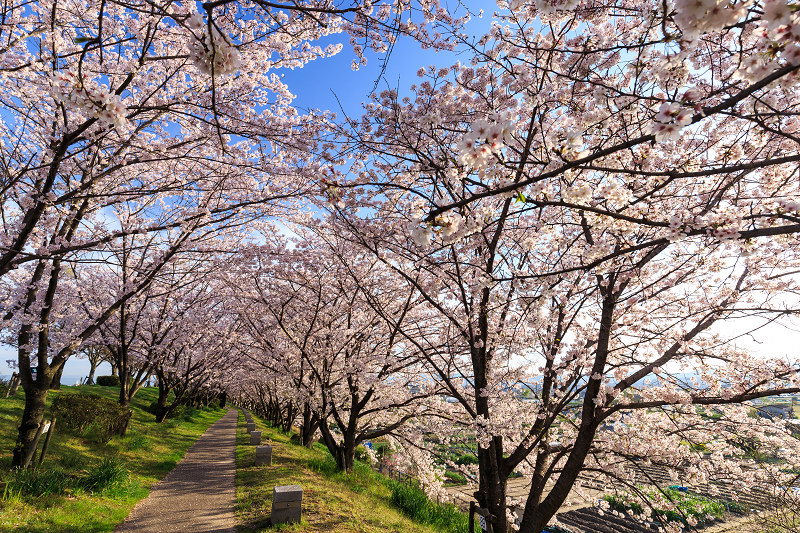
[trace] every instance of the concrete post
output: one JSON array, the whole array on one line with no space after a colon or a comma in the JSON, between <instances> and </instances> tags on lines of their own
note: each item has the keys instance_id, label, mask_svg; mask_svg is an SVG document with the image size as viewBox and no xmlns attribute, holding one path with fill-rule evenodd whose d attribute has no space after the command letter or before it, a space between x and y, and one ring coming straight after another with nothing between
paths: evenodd
<instances>
[{"instance_id":1,"label":"concrete post","mask_svg":"<svg viewBox=\"0 0 800 533\"><path fill-rule=\"evenodd\" d=\"M289 485L287 486L275 486L273 492L271 520L273 526L284 523L299 523L301 520L302 496L303 491L301 485Z\"/></svg>"},{"instance_id":2,"label":"concrete post","mask_svg":"<svg viewBox=\"0 0 800 533\"><path fill-rule=\"evenodd\" d=\"M255 462L255 466L270 466L272 459L272 446L268 445L261 445L256 448Z\"/></svg>"}]
</instances>

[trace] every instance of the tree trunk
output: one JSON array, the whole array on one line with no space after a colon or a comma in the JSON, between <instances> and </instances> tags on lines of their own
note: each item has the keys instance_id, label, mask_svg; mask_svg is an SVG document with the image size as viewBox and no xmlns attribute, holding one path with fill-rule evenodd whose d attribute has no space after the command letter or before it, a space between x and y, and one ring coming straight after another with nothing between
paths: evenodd
<instances>
[{"instance_id":1,"label":"tree trunk","mask_svg":"<svg viewBox=\"0 0 800 533\"><path fill-rule=\"evenodd\" d=\"M348 473L352 471L354 465L356 444L354 431L348 430L343 431L343 438L342 442L338 447L338 453L334 454L338 467L344 472Z\"/></svg>"},{"instance_id":2,"label":"tree trunk","mask_svg":"<svg viewBox=\"0 0 800 533\"><path fill-rule=\"evenodd\" d=\"M302 445L308 448L312 448L317 427L317 423L313 415L310 405L306 403L303 409L303 421L301 431L301 437Z\"/></svg>"},{"instance_id":3,"label":"tree trunk","mask_svg":"<svg viewBox=\"0 0 800 533\"><path fill-rule=\"evenodd\" d=\"M167 400L170 392L170 388L162 385L162 381L159 381L159 393L157 401L156 418L156 423L162 423L166 419L169 414L170 410L167 404Z\"/></svg>"},{"instance_id":4,"label":"tree trunk","mask_svg":"<svg viewBox=\"0 0 800 533\"><path fill-rule=\"evenodd\" d=\"M94 361L90 361L90 371L86 381L87 386L88 385L93 385L94 383L94 376L96 371L97 365L98 364Z\"/></svg>"},{"instance_id":5,"label":"tree trunk","mask_svg":"<svg viewBox=\"0 0 800 533\"><path fill-rule=\"evenodd\" d=\"M61 365L59 369L54 373L53 378L50 385L50 390L60 390L61 384L61 380L63 373L65 365Z\"/></svg>"},{"instance_id":6,"label":"tree trunk","mask_svg":"<svg viewBox=\"0 0 800 533\"><path fill-rule=\"evenodd\" d=\"M286 410L286 414L282 421L281 427L283 432L287 434L291 433L293 423L296 417L296 410L293 403L289 402Z\"/></svg>"},{"instance_id":7,"label":"tree trunk","mask_svg":"<svg viewBox=\"0 0 800 533\"><path fill-rule=\"evenodd\" d=\"M52 379L52 373L40 368L37 377L37 381L31 381L25 378L22 379L22 384L25 395L25 406L18 432L18 436L13 453L12 467L22 467L24 459L30 450L39 427L44 418L47 397Z\"/></svg>"},{"instance_id":8,"label":"tree trunk","mask_svg":"<svg viewBox=\"0 0 800 533\"><path fill-rule=\"evenodd\" d=\"M495 437L487 449L479 448L478 453L481 474L480 489L477 495L478 503L489 511L494 518L492 524L494 533L506 533L508 529L506 517L506 486L507 480L502 474L497 459L497 447L499 439ZM500 457L502 458L502 451Z\"/></svg>"}]
</instances>

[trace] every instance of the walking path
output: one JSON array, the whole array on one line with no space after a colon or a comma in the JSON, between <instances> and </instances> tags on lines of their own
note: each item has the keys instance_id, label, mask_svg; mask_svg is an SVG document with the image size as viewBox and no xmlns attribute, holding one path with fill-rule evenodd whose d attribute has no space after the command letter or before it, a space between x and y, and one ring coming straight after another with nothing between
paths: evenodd
<instances>
[{"instance_id":1,"label":"walking path","mask_svg":"<svg viewBox=\"0 0 800 533\"><path fill-rule=\"evenodd\" d=\"M188 532L195 533L235 533L235 516L233 511L236 500L235 479L235 451L238 411L231 409L205 432L190 448L185 456L167 476L153 486L149 496L138 503L125 521L116 531L120 533L136 532L157 533Z\"/></svg>"}]
</instances>

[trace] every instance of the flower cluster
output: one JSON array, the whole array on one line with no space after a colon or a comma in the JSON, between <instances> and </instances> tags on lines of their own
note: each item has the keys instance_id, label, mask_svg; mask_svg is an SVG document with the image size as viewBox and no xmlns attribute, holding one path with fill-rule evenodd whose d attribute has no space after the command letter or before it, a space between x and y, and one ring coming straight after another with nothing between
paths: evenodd
<instances>
[{"instance_id":1,"label":"flower cluster","mask_svg":"<svg viewBox=\"0 0 800 533\"><path fill-rule=\"evenodd\" d=\"M471 124L470 130L456 146L459 153L458 161L462 164L477 170L483 170L489 165L493 154L499 154L504 145L510 141L512 130L510 122L501 120L493 121L479 119Z\"/></svg>"},{"instance_id":2,"label":"flower cluster","mask_svg":"<svg viewBox=\"0 0 800 533\"><path fill-rule=\"evenodd\" d=\"M458 231L462 224L463 218L461 215L455 212L447 212L437 217L435 222L441 229L441 238L446 239L454 235Z\"/></svg>"},{"instance_id":3,"label":"flower cluster","mask_svg":"<svg viewBox=\"0 0 800 533\"><path fill-rule=\"evenodd\" d=\"M451 211L437 216L433 223L423 222L419 217L414 219L409 225L410 235L414 243L419 246L427 246L431 244L435 232L439 233L440 237L444 240L452 238L457 239L465 233L459 230L468 230L464 224L464 218L457 212Z\"/></svg>"},{"instance_id":4,"label":"flower cluster","mask_svg":"<svg viewBox=\"0 0 800 533\"><path fill-rule=\"evenodd\" d=\"M656 142L662 142L666 140L675 140L679 139L682 128L692 123L692 110L682 107L679 103L673 102L663 102L660 107L654 118L654 122L651 126L649 133L655 135Z\"/></svg>"},{"instance_id":5,"label":"flower cluster","mask_svg":"<svg viewBox=\"0 0 800 533\"><path fill-rule=\"evenodd\" d=\"M80 78L72 71L56 72L51 78L51 96L58 102L62 103L69 108L82 113L88 117L94 117L104 124L115 128L118 133L123 134L130 130L130 124L127 118L127 107L123 104L119 95L111 91L106 87L84 77Z\"/></svg>"},{"instance_id":6,"label":"flower cluster","mask_svg":"<svg viewBox=\"0 0 800 533\"><path fill-rule=\"evenodd\" d=\"M598 195L606 200L611 206L620 207L627 205L633 198L633 194L631 190L616 182L610 182L602 185L597 191Z\"/></svg>"},{"instance_id":7,"label":"flower cluster","mask_svg":"<svg viewBox=\"0 0 800 533\"><path fill-rule=\"evenodd\" d=\"M204 74L211 75L213 70L214 76L234 74L240 67L241 62L239 50L234 46L213 25L211 35L208 31L208 26L200 14L194 13L187 18L186 24L193 34L190 43L190 58L199 70Z\"/></svg>"},{"instance_id":8,"label":"flower cluster","mask_svg":"<svg viewBox=\"0 0 800 533\"><path fill-rule=\"evenodd\" d=\"M417 223L413 223L411 229L411 237L414 243L419 246L427 246L431 244L433 237L433 230L431 226L427 224L421 226Z\"/></svg>"},{"instance_id":9,"label":"flower cluster","mask_svg":"<svg viewBox=\"0 0 800 533\"><path fill-rule=\"evenodd\" d=\"M707 232L712 236L720 240L734 240L741 237L740 231L741 221L735 212L724 210L712 213L706 216L706 220Z\"/></svg>"},{"instance_id":10,"label":"flower cluster","mask_svg":"<svg viewBox=\"0 0 800 533\"><path fill-rule=\"evenodd\" d=\"M674 21L682 32L684 39L692 41L707 33L716 31L736 23L745 13L747 2L732 2L728 0L676 0L675 5L675 12Z\"/></svg>"},{"instance_id":11,"label":"flower cluster","mask_svg":"<svg viewBox=\"0 0 800 533\"><path fill-rule=\"evenodd\" d=\"M796 6L792 7L784 0L766 0L763 5L762 24L766 26L767 30L772 32L770 36L773 47L777 46L780 51L781 57L786 60L789 64L796 65L800 63L800 17L796 10Z\"/></svg>"},{"instance_id":12,"label":"flower cluster","mask_svg":"<svg viewBox=\"0 0 800 533\"><path fill-rule=\"evenodd\" d=\"M568 203L577 204L588 204L593 199L592 189L590 185L586 183L576 183L568 188L562 190L562 199Z\"/></svg>"}]
</instances>

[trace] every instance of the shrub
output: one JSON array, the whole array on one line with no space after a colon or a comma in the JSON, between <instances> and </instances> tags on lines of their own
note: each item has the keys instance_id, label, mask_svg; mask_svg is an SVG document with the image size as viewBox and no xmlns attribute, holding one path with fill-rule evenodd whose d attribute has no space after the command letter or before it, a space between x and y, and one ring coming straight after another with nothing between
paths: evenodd
<instances>
[{"instance_id":1,"label":"shrub","mask_svg":"<svg viewBox=\"0 0 800 533\"><path fill-rule=\"evenodd\" d=\"M124 467L123 463L116 458L104 458L100 463L88 470L85 476L80 479L79 485L87 491L95 493L112 492L123 487L129 476L129 472Z\"/></svg>"},{"instance_id":2,"label":"shrub","mask_svg":"<svg viewBox=\"0 0 800 533\"><path fill-rule=\"evenodd\" d=\"M359 444L354 451L354 458L359 461L370 462L370 457L365 446L363 444Z\"/></svg>"},{"instance_id":3,"label":"shrub","mask_svg":"<svg viewBox=\"0 0 800 533\"><path fill-rule=\"evenodd\" d=\"M476 454L471 454L467 453L469 454L465 454L457 456L453 459L453 462L458 465L478 464L478 459Z\"/></svg>"},{"instance_id":4,"label":"shrub","mask_svg":"<svg viewBox=\"0 0 800 533\"><path fill-rule=\"evenodd\" d=\"M110 375L108 376L101 376L97 377L95 383L100 386L119 386L121 382L119 376Z\"/></svg>"},{"instance_id":5,"label":"shrub","mask_svg":"<svg viewBox=\"0 0 800 533\"><path fill-rule=\"evenodd\" d=\"M80 393L76 394L61 394L53 402L51 409L52 414L58 418L59 427L74 431L98 442L107 442L114 435L121 434L127 423L130 415L129 411L110 399L104 398L95 394Z\"/></svg>"}]
</instances>

